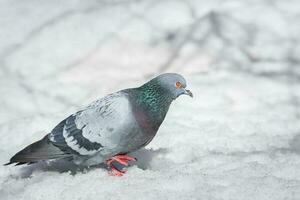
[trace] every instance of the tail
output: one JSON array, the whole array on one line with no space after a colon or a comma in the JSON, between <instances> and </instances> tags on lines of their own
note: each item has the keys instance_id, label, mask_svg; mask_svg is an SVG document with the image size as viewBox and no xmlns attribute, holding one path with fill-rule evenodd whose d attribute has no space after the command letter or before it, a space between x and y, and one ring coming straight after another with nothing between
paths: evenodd
<instances>
[{"instance_id":1,"label":"tail","mask_svg":"<svg viewBox=\"0 0 300 200\"><path fill-rule=\"evenodd\" d=\"M14 155L10 160L10 162L5 164L5 165L9 165L15 163L18 165L26 164L30 164L34 163L38 161L45 160L61 158L68 158L72 156L71 154L64 152L57 147L52 144L48 138L48 136L45 136L44 138L28 146Z\"/></svg>"}]
</instances>

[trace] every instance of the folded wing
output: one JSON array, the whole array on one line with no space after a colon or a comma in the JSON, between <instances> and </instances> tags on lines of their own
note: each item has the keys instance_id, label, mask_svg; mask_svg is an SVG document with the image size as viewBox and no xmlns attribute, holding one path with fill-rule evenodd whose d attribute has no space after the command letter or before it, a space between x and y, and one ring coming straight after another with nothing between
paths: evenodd
<instances>
[{"instance_id":1,"label":"folded wing","mask_svg":"<svg viewBox=\"0 0 300 200\"><path fill-rule=\"evenodd\" d=\"M119 92L107 96L93 103L85 109L76 113L76 114L70 116L53 129L49 136L49 138L52 143L63 151L74 154L85 155L92 155L100 151L104 154L108 154L117 148L124 135L123 133L132 126L132 118L130 106L126 94Z\"/></svg>"}]
</instances>

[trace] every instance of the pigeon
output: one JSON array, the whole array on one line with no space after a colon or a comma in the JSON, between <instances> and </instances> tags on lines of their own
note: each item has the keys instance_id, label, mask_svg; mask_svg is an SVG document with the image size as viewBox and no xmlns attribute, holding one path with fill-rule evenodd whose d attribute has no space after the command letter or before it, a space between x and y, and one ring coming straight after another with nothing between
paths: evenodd
<instances>
[{"instance_id":1,"label":"pigeon","mask_svg":"<svg viewBox=\"0 0 300 200\"><path fill-rule=\"evenodd\" d=\"M55 159L65 159L72 160L76 165L90 166L97 165L102 163L106 164L110 174L117 176L121 176L127 171L116 168L116 162L124 166L128 166L128 162L136 160L136 158L126 155L148 145L158 131L166 115L173 100L183 94L193 97L192 91L186 89L186 81L181 75L174 73L165 73L156 77L139 87L135 88L126 89L113 93L93 102L85 108L71 115L62 121L48 134L40 140L28 146L14 155L6 165L16 163L16 165L29 164L35 163L39 161L43 161Z\"/></svg>"}]
</instances>

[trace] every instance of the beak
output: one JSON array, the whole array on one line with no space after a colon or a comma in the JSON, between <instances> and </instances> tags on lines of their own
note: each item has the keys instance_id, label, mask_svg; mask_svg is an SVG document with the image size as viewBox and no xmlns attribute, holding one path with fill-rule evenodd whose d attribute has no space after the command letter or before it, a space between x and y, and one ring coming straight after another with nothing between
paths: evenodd
<instances>
[{"instance_id":1,"label":"beak","mask_svg":"<svg viewBox=\"0 0 300 200\"><path fill-rule=\"evenodd\" d=\"M184 94L189 96L193 98L193 93L189 90L185 89L185 90Z\"/></svg>"}]
</instances>

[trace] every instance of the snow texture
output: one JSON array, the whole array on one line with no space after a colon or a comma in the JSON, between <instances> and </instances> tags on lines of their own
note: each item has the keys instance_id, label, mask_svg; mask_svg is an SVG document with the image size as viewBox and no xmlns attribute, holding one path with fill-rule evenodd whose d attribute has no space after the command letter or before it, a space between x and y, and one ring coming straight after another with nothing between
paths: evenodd
<instances>
[{"instance_id":1,"label":"snow texture","mask_svg":"<svg viewBox=\"0 0 300 200\"><path fill-rule=\"evenodd\" d=\"M28 0L24 1L10 0L0 0L0 106L0 200L41 199L47 200L132 199L156 199L267 200L300 200L300 67L300 1L296 0L214 0L210 1L200 0L92 0L86 1L74 0L64 1L54 0L48 1ZM172 104L166 119L155 138L147 147L133 154L139 160L132 163L124 177L110 177L103 166L86 169L78 168L67 162L40 163L32 166L2 166L16 152L47 134L60 121L89 103L111 92L140 85L150 78L164 72L176 72L184 75L195 98L181 97Z\"/></svg>"}]
</instances>

